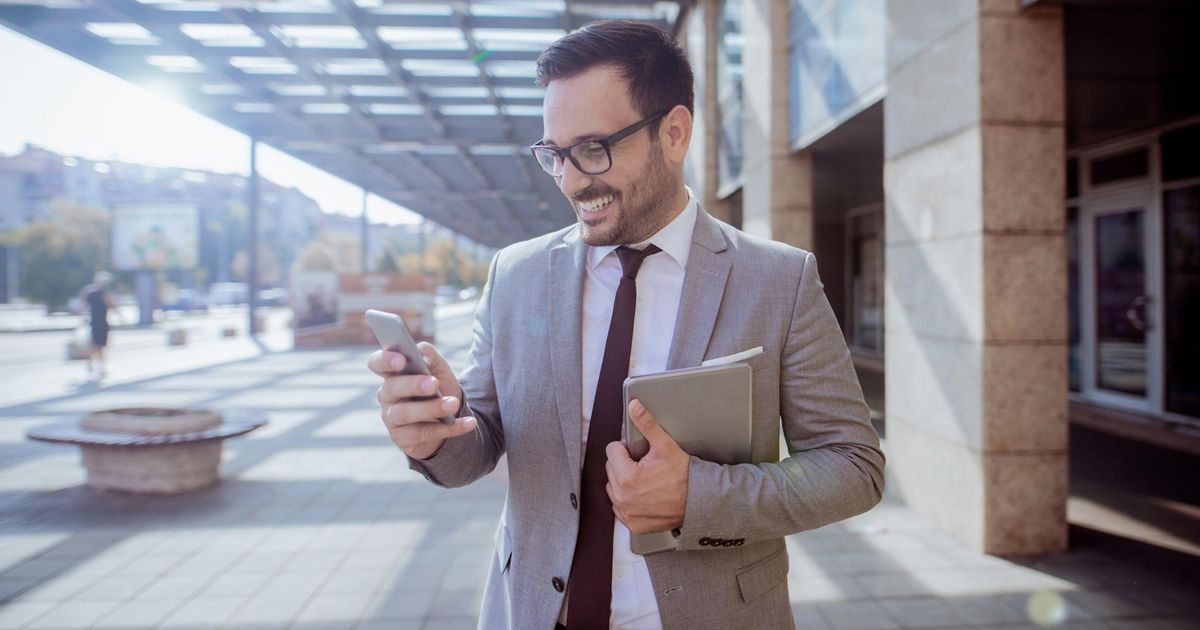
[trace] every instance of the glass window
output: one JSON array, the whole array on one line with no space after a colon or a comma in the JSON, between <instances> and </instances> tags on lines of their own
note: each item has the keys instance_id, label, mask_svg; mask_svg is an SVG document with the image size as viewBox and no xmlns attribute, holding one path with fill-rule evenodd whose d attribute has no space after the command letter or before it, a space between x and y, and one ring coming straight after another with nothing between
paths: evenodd
<instances>
[{"instance_id":1,"label":"glass window","mask_svg":"<svg viewBox=\"0 0 1200 630\"><path fill-rule=\"evenodd\" d=\"M882 212L876 210L850 218L850 321L849 340L851 345L857 348L879 353L883 352L883 277L884 269Z\"/></svg>"},{"instance_id":2,"label":"glass window","mask_svg":"<svg viewBox=\"0 0 1200 630\"><path fill-rule=\"evenodd\" d=\"M1143 246L1144 211L1138 207L1098 217L1095 222L1095 252L1097 305L1096 384L1102 389L1145 397L1147 390L1146 258Z\"/></svg>"},{"instance_id":3,"label":"glass window","mask_svg":"<svg viewBox=\"0 0 1200 630\"><path fill-rule=\"evenodd\" d=\"M726 0L722 3L717 36L717 61L716 84L720 125L720 134L718 145L719 188L726 188L741 183L743 151L743 132L742 57L744 42L741 22L742 10L742 0Z\"/></svg>"},{"instance_id":4,"label":"glass window","mask_svg":"<svg viewBox=\"0 0 1200 630\"><path fill-rule=\"evenodd\" d=\"M1144 147L1136 150L1112 156L1096 159L1091 162L1091 186L1097 186L1123 180L1145 177L1149 174L1148 152Z\"/></svg>"},{"instance_id":5,"label":"glass window","mask_svg":"<svg viewBox=\"0 0 1200 630\"><path fill-rule=\"evenodd\" d=\"M1070 206L1067 210L1068 284L1069 346L1068 358L1069 364L1069 389L1077 393L1081 390L1080 358L1081 354L1080 309L1079 229L1078 208Z\"/></svg>"},{"instance_id":6,"label":"glass window","mask_svg":"<svg viewBox=\"0 0 1200 630\"><path fill-rule=\"evenodd\" d=\"M1165 406L1168 411L1200 418L1200 312L1200 185L1164 192L1164 274L1165 348Z\"/></svg>"},{"instance_id":7,"label":"glass window","mask_svg":"<svg viewBox=\"0 0 1200 630\"><path fill-rule=\"evenodd\" d=\"M1200 124L1198 124L1163 133L1161 137L1162 165L1163 181L1179 180L1196 177L1200 177Z\"/></svg>"},{"instance_id":8,"label":"glass window","mask_svg":"<svg viewBox=\"0 0 1200 630\"><path fill-rule=\"evenodd\" d=\"M1066 198L1071 199L1078 197L1080 193L1079 176L1079 162L1078 158L1070 158L1066 164Z\"/></svg>"}]
</instances>

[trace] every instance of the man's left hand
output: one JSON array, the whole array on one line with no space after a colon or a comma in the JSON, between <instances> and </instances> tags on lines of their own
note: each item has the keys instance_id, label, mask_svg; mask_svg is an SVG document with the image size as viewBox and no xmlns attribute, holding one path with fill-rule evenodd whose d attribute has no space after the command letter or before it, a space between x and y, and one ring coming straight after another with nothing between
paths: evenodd
<instances>
[{"instance_id":1,"label":"man's left hand","mask_svg":"<svg viewBox=\"0 0 1200 630\"><path fill-rule=\"evenodd\" d=\"M606 446L607 461L606 468L608 480L606 488L616 517L634 534L671 530L682 526L685 514L690 456L683 451L639 401L635 400L629 404L630 417L649 443L649 452L638 461L632 460L626 446L620 442L612 442Z\"/></svg>"}]
</instances>

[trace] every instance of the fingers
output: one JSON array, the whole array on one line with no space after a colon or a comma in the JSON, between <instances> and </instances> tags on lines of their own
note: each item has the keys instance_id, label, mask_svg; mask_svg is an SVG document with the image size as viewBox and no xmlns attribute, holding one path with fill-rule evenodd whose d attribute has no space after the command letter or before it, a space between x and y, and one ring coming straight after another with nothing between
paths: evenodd
<instances>
[{"instance_id":1,"label":"fingers","mask_svg":"<svg viewBox=\"0 0 1200 630\"><path fill-rule=\"evenodd\" d=\"M367 365L370 370L378 375L386 377L393 374L397 374L404 370L408 363L404 355L398 352L383 350L377 350L369 355Z\"/></svg>"},{"instance_id":2,"label":"fingers","mask_svg":"<svg viewBox=\"0 0 1200 630\"><path fill-rule=\"evenodd\" d=\"M653 448L667 441L674 442L652 415L638 399L631 400L628 408L630 417L636 426Z\"/></svg>"},{"instance_id":3,"label":"fingers","mask_svg":"<svg viewBox=\"0 0 1200 630\"><path fill-rule=\"evenodd\" d=\"M445 440L472 432L476 427L476 420L472 417L457 418L452 424L445 424L435 420L408 424L393 425L388 426L389 435L394 443L403 450L411 457L418 459L427 459L440 449Z\"/></svg>"}]
</instances>

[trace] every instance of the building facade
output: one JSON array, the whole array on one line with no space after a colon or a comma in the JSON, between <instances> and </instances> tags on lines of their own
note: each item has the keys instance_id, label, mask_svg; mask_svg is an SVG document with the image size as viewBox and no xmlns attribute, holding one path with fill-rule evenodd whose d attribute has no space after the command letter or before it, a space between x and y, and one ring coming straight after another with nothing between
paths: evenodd
<instances>
[{"instance_id":1,"label":"building facade","mask_svg":"<svg viewBox=\"0 0 1200 630\"><path fill-rule=\"evenodd\" d=\"M683 37L698 69L696 143L688 178L711 211L749 231L813 250L864 383L887 382L875 404L886 418L889 482L912 507L966 542L990 553L1038 553L1066 548L1068 421L1086 422L1147 439L1200 431L1200 73L1195 66L1200 11L1194 3L1166 0L701 0L688 15Z\"/></svg>"}]
</instances>

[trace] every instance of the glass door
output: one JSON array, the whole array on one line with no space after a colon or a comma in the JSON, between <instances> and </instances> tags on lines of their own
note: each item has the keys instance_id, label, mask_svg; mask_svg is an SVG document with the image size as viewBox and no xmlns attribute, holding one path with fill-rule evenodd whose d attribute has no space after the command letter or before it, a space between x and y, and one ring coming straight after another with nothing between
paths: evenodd
<instances>
[{"instance_id":1,"label":"glass door","mask_svg":"<svg viewBox=\"0 0 1200 630\"><path fill-rule=\"evenodd\" d=\"M1161 323L1159 226L1151 194L1128 194L1084 204L1081 215L1083 246L1080 259L1081 282L1082 348L1082 394L1107 404L1148 412L1160 410L1162 398L1162 366Z\"/></svg>"}]
</instances>

